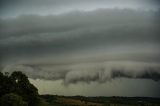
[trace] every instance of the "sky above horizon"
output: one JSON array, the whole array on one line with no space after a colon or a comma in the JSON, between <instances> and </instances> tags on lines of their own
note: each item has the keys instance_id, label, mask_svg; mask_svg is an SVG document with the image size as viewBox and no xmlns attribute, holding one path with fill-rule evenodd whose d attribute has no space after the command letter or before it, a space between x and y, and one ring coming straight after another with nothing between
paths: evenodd
<instances>
[{"instance_id":1,"label":"sky above horizon","mask_svg":"<svg viewBox=\"0 0 160 106\"><path fill-rule=\"evenodd\" d=\"M0 3L0 68L2 72L9 71L7 72L12 72L16 70L20 70L29 76L31 82L38 87L40 94L46 94L73 95L96 96L143 96L160 97L159 91L160 87L160 36L159 1L157 0L44 0L2 0Z\"/></svg>"},{"instance_id":2,"label":"sky above horizon","mask_svg":"<svg viewBox=\"0 0 160 106\"><path fill-rule=\"evenodd\" d=\"M5 18L10 17L14 17L19 15L32 14L46 15L57 14L62 14L67 13L73 11L91 11L99 9L103 9L106 8L111 9L115 8L122 9L128 8L133 9L152 10L156 10L159 9L159 0L44 0L22 0L1 0L0 9L0 17L4 17Z\"/></svg>"}]
</instances>

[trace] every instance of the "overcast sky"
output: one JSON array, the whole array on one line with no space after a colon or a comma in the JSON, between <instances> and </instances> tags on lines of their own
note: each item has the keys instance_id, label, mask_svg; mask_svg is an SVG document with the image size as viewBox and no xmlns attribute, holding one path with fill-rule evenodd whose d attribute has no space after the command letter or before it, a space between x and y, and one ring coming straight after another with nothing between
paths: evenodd
<instances>
[{"instance_id":1,"label":"overcast sky","mask_svg":"<svg viewBox=\"0 0 160 106\"><path fill-rule=\"evenodd\" d=\"M46 94L47 93L53 94L70 95L101 96L145 96L160 97L159 91L160 87L160 33L159 4L158 0L44 0L2 0L0 4L0 67L2 72L7 71L11 72L18 69L28 75L32 83L34 83L38 88L40 93ZM94 87L96 90L89 90Z\"/></svg>"},{"instance_id":2,"label":"overcast sky","mask_svg":"<svg viewBox=\"0 0 160 106\"><path fill-rule=\"evenodd\" d=\"M159 0L44 0L46 1L42 0L1 0L0 8L1 16L2 17L12 17L23 14L39 14L43 15L58 14L64 13L77 10L84 11L90 11L95 10L101 8L129 8L133 9L156 10L158 7L159 9Z\"/></svg>"}]
</instances>

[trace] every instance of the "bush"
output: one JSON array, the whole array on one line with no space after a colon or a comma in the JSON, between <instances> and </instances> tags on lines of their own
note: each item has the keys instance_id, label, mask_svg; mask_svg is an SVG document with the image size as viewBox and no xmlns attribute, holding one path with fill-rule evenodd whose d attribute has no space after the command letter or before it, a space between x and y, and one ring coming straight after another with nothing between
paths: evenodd
<instances>
[{"instance_id":1,"label":"bush","mask_svg":"<svg viewBox=\"0 0 160 106\"><path fill-rule=\"evenodd\" d=\"M10 94L5 94L5 95L1 97L0 102L0 106L28 106L27 102L23 101L22 97L17 95L13 93L8 93Z\"/></svg>"}]
</instances>

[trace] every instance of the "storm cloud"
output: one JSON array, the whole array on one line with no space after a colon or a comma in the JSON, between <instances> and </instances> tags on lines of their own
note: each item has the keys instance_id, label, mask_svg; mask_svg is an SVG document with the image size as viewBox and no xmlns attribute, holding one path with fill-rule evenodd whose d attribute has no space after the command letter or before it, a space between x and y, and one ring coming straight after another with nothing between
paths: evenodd
<instances>
[{"instance_id":1,"label":"storm cloud","mask_svg":"<svg viewBox=\"0 0 160 106\"><path fill-rule=\"evenodd\" d=\"M3 67L2 72L7 71L11 72L15 70L19 70L27 74L30 78L37 79L57 80L61 79L66 84L81 82L89 83L95 81L102 83L113 79L120 78L151 79L156 81L160 79L160 48L160 32L159 27L160 27L158 15L160 11L155 11L124 9L98 9L98 10L87 12L81 11L71 12L59 15L49 15L45 16L39 15L23 15L12 18L2 19L0 21L0 52L1 66Z\"/></svg>"},{"instance_id":2,"label":"storm cloud","mask_svg":"<svg viewBox=\"0 0 160 106\"><path fill-rule=\"evenodd\" d=\"M27 75L29 79L38 89L40 94L51 94L66 95L103 96L143 96L160 97L159 91L160 87L160 29L160 10L159 6L160 4L159 0L44 0L0 0L0 72L6 72L21 71Z\"/></svg>"},{"instance_id":3,"label":"storm cloud","mask_svg":"<svg viewBox=\"0 0 160 106\"><path fill-rule=\"evenodd\" d=\"M69 65L62 65L58 66L48 65L30 65L28 64L7 66L3 71L9 71L11 72L15 70L20 70L28 75L30 78L35 79L54 80L63 80L65 85L72 84L80 82L88 83L96 81L96 82L100 83L104 83L108 81L110 81L114 79L121 78L141 79L150 79L155 81L159 81L160 79L160 68L159 64L137 62L123 61L125 62L120 61L122 62L106 62L92 63L88 63Z\"/></svg>"}]
</instances>

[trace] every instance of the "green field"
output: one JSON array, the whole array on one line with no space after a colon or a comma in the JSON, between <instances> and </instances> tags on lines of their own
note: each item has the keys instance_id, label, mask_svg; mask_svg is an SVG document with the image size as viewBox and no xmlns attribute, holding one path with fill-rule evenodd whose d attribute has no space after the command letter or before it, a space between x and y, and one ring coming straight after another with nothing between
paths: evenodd
<instances>
[{"instance_id":1,"label":"green field","mask_svg":"<svg viewBox=\"0 0 160 106\"><path fill-rule=\"evenodd\" d=\"M42 97L48 104L48 106L160 106L160 98L156 98L142 97L91 97L75 96L65 96L49 95L41 95L41 99Z\"/></svg>"}]
</instances>

